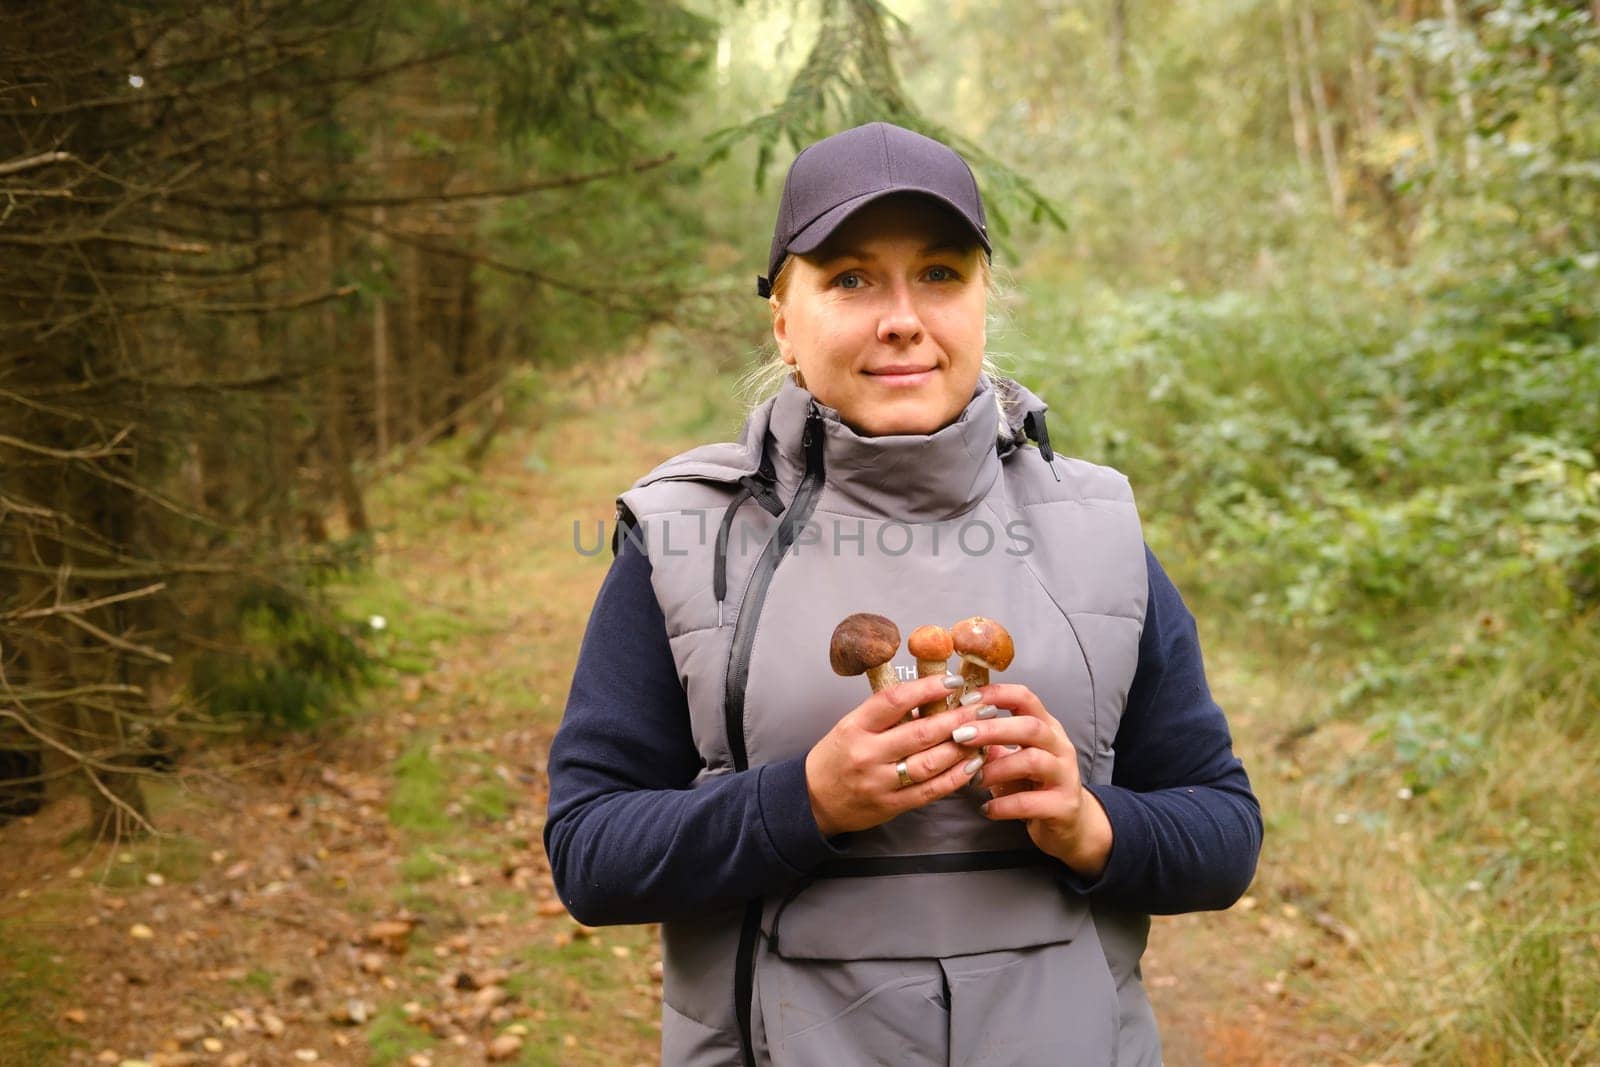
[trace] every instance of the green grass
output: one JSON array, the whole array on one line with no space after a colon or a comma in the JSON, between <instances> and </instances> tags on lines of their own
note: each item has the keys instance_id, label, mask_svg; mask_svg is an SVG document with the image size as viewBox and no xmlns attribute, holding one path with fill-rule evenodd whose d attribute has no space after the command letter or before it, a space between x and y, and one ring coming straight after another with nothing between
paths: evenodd
<instances>
[{"instance_id":1,"label":"green grass","mask_svg":"<svg viewBox=\"0 0 1600 1067\"><path fill-rule=\"evenodd\" d=\"M58 1020L68 997L77 986L73 970L55 949L44 932L15 921L0 921L0 942L6 963L0 969L0 1055L5 1063L32 1064L63 1062L69 1050L85 1047L86 1042L67 1032Z\"/></svg>"},{"instance_id":2,"label":"green grass","mask_svg":"<svg viewBox=\"0 0 1600 1067\"><path fill-rule=\"evenodd\" d=\"M171 883L193 882L209 866L208 847L204 842L180 834L164 833L159 836L126 843L116 850L109 868L105 870L103 884L111 888L134 889L147 885L149 875L154 874Z\"/></svg>"},{"instance_id":3,"label":"green grass","mask_svg":"<svg viewBox=\"0 0 1600 1067\"><path fill-rule=\"evenodd\" d=\"M365 1031L370 1063L377 1067L404 1063L411 1054L431 1049L439 1043L437 1039L411 1023L399 1005L383 1006L374 1016Z\"/></svg>"},{"instance_id":4,"label":"green grass","mask_svg":"<svg viewBox=\"0 0 1600 1067\"><path fill-rule=\"evenodd\" d=\"M656 939L646 927L618 927L606 929L591 939L575 939L565 946L538 944L525 947L519 955L522 964L507 981L507 988L521 1001L545 1012L543 1020L524 1020L529 1030L521 1062L528 1065L603 1064L615 1053L619 1036L650 1047L656 1040L654 1003L645 1004L632 988L644 978L646 953ZM608 1033L602 1043L593 1040L597 1020L604 1020ZM569 1033L580 1039L577 1048L568 1047L562 1038ZM626 947L631 954L622 960L612 953L613 947Z\"/></svg>"},{"instance_id":5,"label":"green grass","mask_svg":"<svg viewBox=\"0 0 1600 1067\"><path fill-rule=\"evenodd\" d=\"M472 787L467 793L465 807L467 814L475 819L496 822L502 822L507 818L516 801L516 796L510 788L497 777L491 777Z\"/></svg>"},{"instance_id":6,"label":"green grass","mask_svg":"<svg viewBox=\"0 0 1600 1067\"><path fill-rule=\"evenodd\" d=\"M250 969L245 975L237 979L235 984L242 988L254 991L263 995L271 995L275 986L276 980L272 972L260 967Z\"/></svg>"},{"instance_id":7,"label":"green grass","mask_svg":"<svg viewBox=\"0 0 1600 1067\"><path fill-rule=\"evenodd\" d=\"M446 874L450 867L447 859L430 846L423 846L410 851L400 865L400 876L407 883L422 883L431 881Z\"/></svg>"},{"instance_id":8,"label":"green grass","mask_svg":"<svg viewBox=\"0 0 1600 1067\"><path fill-rule=\"evenodd\" d=\"M445 810L449 798L445 770L431 753L432 739L426 736L415 741L394 763L391 769L394 781L389 810L390 823L403 833L413 837L430 838L442 837L452 829L452 822Z\"/></svg>"}]
</instances>

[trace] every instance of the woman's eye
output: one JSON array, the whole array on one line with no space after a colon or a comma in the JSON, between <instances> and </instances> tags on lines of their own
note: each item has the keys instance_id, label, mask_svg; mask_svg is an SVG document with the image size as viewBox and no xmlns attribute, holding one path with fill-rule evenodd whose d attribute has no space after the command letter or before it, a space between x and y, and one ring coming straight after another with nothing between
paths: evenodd
<instances>
[{"instance_id":1,"label":"woman's eye","mask_svg":"<svg viewBox=\"0 0 1600 1067\"><path fill-rule=\"evenodd\" d=\"M955 272L951 268L940 266L930 267L927 273L929 280L938 282L955 280L956 276Z\"/></svg>"},{"instance_id":2,"label":"woman's eye","mask_svg":"<svg viewBox=\"0 0 1600 1067\"><path fill-rule=\"evenodd\" d=\"M835 285L845 289L856 289L861 287L862 283L861 277L857 274L853 272L847 272L835 279Z\"/></svg>"}]
</instances>

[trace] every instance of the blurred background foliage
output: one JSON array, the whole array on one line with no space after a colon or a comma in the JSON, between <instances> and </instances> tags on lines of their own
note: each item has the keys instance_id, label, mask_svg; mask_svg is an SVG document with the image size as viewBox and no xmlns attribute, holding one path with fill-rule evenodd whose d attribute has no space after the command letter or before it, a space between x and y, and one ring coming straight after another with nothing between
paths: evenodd
<instances>
[{"instance_id":1,"label":"blurred background foliage","mask_svg":"<svg viewBox=\"0 0 1600 1067\"><path fill-rule=\"evenodd\" d=\"M151 737L184 723L281 728L324 722L384 651L362 624L339 619L316 592L370 546L364 494L432 441L451 438L449 477L467 480L511 407L537 402L547 372L629 352L647 335L678 373L704 374L721 396L761 345L766 313L752 295L785 162L811 138L882 117L949 139L972 158L1001 233L1005 365L1050 402L1058 447L1130 474L1154 545L1214 638L1298 679L1305 705L1277 709L1260 781L1272 825L1258 893L1314 902L1360 933L1364 950L1308 998L1367 1034L1372 1055L1436 1063L1581 1062L1600 1054L1600 941L1594 904L1600 572L1600 4L1549 0L1133 0L554 2L523 0L245 0L229 5L147 1L26 5L0 14L0 590L0 747L7 752L0 811L26 810L43 787L87 789L101 827L137 829ZM1340 867L1316 812L1361 811L1367 864ZM735 411L715 402L685 431L731 433Z\"/></svg>"}]
</instances>

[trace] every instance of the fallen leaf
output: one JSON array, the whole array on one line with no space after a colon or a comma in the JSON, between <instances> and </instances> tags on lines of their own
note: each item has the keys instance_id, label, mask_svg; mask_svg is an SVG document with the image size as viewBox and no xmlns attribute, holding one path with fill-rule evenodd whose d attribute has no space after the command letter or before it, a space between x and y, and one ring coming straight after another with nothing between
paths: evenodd
<instances>
[{"instance_id":1,"label":"fallen leaf","mask_svg":"<svg viewBox=\"0 0 1600 1067\"><path fill-rule=\"evenodd\" d=\"M489 986L476 991L473 999L477 1005L486 1009L503 1003L510 999L510 992L504 986Z\"/></svg>"},{"instance_id":2,"label":"fallen leaf","mask_svg":"<svg viewBox=\"0 0 1600 1067\"><path fill-rule=\"evenodd\" d=\"M514 1034L507 1033L494 1038L488 1046L487 1057L490 1062L499 1062L509 1060L517 1056L523 1045L523 1038Z\"/></svg>"},{"instance_id":3,"label":"fallen leaf","mask_svg":"<svg viewBox=\"0 0 1600 1067\"><path fill-rule=\"evenodd\" d=\"M149 940L153 939L155 935L153 930L149 926L142 923L135 923L130 927L129 932L130 937L139 940Z\"/></svg>"},{"instance_id":4,"label":"fallen leaf","mask_svg":"<svg viewBox=\"0 0 1600 1067\"><path fill-rule=\"evenodd\" d=\"M404 954L407 948L409 937L414 925L410 922L403 920L383 920L372 924L367 930L366 938L369 943L378 943L393 954Z\"/></svg>"},{"instance_id":5,"label":"fallen leaf","mask_svg":"<svg viewBox=\"0 0 1600 1067\"><path fill-rule=\"evenodd\" d=\"M150 1059L151 1067L195 1067L201 1060L199 1055L192 1052L169 1051L155 1053Z\"/></svg>"},{"instance_id":6,"label":"fallen leaf","mask_svg":"<svg viewBox=\"0 0 1600 1067\"><path fill-rule=\"evenodd\" d=\"M65 1021L76 1024L83 1024L87 1022L88 1016L85 1010L78 1008L63 1011L62 1016Z\"/></svg>"},{"instance_id":7,"label":"fallen leaf","mask_svg":"<svg viewBox=\"0 0 1600 1067\"><path fill-rule=\"evenodd\" d=\"M566 914L566 907L558 900L547 900L538 904L536 910L538 915L545 917L552 917Z\"/></svg>"}]
</instances>

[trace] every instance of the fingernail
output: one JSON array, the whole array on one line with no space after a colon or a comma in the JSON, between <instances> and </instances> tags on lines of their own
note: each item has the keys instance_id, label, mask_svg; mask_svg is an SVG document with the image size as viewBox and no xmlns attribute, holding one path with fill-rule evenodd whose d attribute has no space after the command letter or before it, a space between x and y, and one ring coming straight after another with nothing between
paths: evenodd
<instances>
[{"instance_id":1,"label":"fingernail","mask_svg":"<svg viewBox=\"0 0 1600 1067\"><path fill-rule=\"evenodd\" d=\"M967 706L978 703L982 700L981 694L977 691L973 691L965 694L960 698L960 705Z\"/></svg>"},{"instance_id":2,"label":"fingernail","mask_svg":"<svg viewBox=\"0 0 1600 1067\"><path fill-rule=\"evenodd\" d=\"M979 707L976 711L976 716L979 720L983 720L998 717L1001 710L995 706L986 704Z\"/></svg>"},{"instance_id":3,"label":"fingernail","mask_svg":"<svg viewBox=\"0 0 1600 1067\"><path fill-rule=\"evenodd\" d=\"M1006 751L1011 752L1020 751L1021 745L1008 744L1004 746Z\"/></svg>"},{"instance_id":4,"label":"fingernail","mask_svg":"<svg viewBox=\"0 0 1600 1067\"><path fill-rule=\"evenodd\" d=\"M942 682L945 688L952 690L962 688L964 683L961 676L953 673L948 673L943 676Z\"/></svg>"},{"instance_id":5,"label":"fingernail","mask_svg":"<svg viewBox=\"0 0 1600 1067\"><path fill-rule=\"evenodd\" d=\"M963 773L971 775L981 769L984 761L982 756L975 756L963 765Z\"/></svg>"},{"instance_id":6,"label":"fingernail","mask_svg":"<svg viewBox=\"0 0 1600 1067\"><path fill-rule=\"evenodd\" d=\"M981 785L983 778L983 770L980 768L976 774L972 777L972 784L977 785Z\"/></svg>"},{"instance_id":7,"label":"fingernail","mask_svg":"<svg viewBox=\"0 0 1600 1067\"><path fill-rule=\"evenodd\" d=\"M951 740L959 744L969 741L976 737L978 731L976 727L971 725L965 725L954 730L951 736Z\"/></svg>"}]
</instances>

